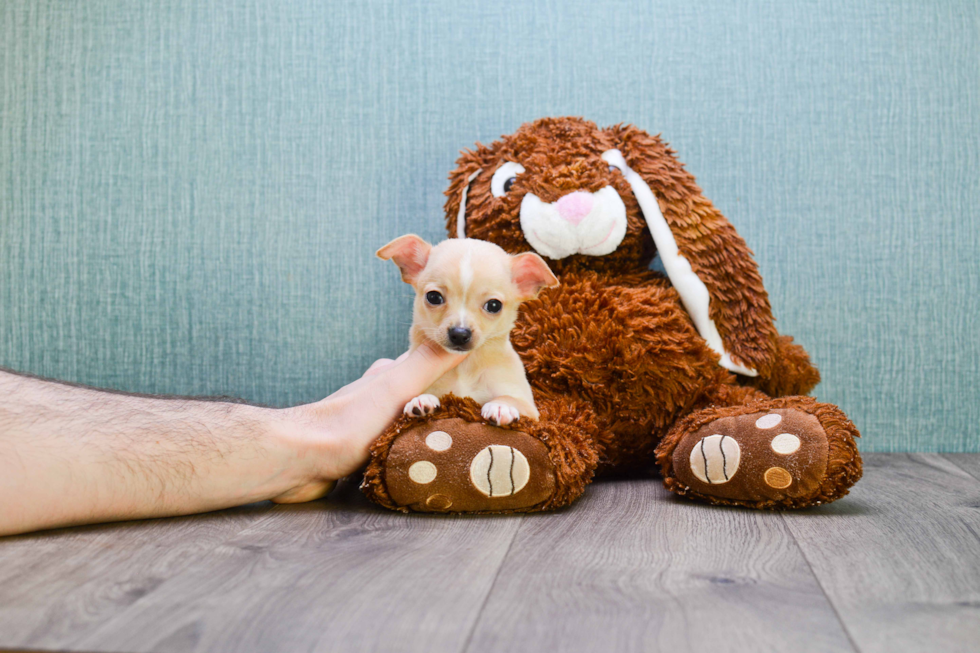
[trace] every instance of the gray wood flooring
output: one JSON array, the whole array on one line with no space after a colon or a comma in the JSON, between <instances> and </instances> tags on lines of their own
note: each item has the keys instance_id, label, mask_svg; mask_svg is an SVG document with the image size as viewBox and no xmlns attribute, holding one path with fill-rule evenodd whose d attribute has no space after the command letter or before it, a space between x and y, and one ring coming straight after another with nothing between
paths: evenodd
<instances>
[{"instance_id":1,"label":"gray wood flooring","mask_svg":"<svg viewBox=\"0 0 980 653\"><path fill-rule=\"evenodd\" d=\"M980 651L980 455L867 454L865 477L848 497L834 504L802 512L768 513L703 506L667 495L656 478L598 482L574 507L552 514L498 517L436 517L390 513L368 504L353 486L342 486L327 500L299 506L256 505L201 516L81 528L0 539L0 647L76 651L287 651L466 651L753 651Z\"/></svg>"}]
</instances>

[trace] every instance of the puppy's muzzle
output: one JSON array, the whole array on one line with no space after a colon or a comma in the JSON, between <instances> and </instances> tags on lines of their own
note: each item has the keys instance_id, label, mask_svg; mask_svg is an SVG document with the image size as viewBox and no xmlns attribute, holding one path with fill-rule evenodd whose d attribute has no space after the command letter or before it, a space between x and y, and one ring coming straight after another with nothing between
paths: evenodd
<instances>
[{"instance_id":1,"label":"puppy's muzzle","mask_svg":"<svg viewBox=\"0 0 980 653\"><path fill-rule=\"evenodd\" d=\"M458 350L465 351L470 348L472 336L472 331L465 327L455 326L448 329L448 339L452 347Z\"/></svg>"}]
</instances>

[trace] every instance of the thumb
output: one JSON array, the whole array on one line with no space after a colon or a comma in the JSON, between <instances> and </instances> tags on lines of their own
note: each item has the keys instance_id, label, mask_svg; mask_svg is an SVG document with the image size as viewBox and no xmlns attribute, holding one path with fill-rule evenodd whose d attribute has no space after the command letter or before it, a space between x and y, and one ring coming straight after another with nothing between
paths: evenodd
<instances>
[{"instance_id":1,"label":"thumb","mask_svg":"<svg viewBox=\"0 0 980 653\"><path fill-rule=\"evenodd\" d=\"M383 386L379 389L393 401L403 403L420 394L442 376L455 367L466 357L466 353L450 352L433 342L427 340L376 377Z\"/></svg>"}]
</instances>

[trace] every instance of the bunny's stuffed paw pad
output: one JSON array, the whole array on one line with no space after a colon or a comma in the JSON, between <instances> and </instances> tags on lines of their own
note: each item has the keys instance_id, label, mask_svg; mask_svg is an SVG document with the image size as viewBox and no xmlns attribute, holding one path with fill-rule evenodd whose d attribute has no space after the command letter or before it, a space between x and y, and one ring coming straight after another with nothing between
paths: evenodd
<instances>
[{"instance_id":1,"label":"bunny's stuffed paw pad","mask_svg":"<svg viewBox=\"0 0 980 653\"><path fill-rule=\"evenodd\" d=\"M827 474L829 449L827 435L817 418L803 411L790 408L719 418L682 437L673 453L672 466L677 479L683 487L682 493L758 507L807 498L818 491Z\"/></svg>"},{"instance_id":2,"label":"bunny's stuffed paw pad","mask_svg":"<svg viewBox=\"0 0 980 653\"><path fill-rule=\"evenodd\" d=\"M385 463L385 483L391 498L398 506L421 512L508 512L528 509L548 499L555 490L555 473L545 444L525 433L454 418L427 422L407 429L393 442Z\"/></svg>"}]
</instances>

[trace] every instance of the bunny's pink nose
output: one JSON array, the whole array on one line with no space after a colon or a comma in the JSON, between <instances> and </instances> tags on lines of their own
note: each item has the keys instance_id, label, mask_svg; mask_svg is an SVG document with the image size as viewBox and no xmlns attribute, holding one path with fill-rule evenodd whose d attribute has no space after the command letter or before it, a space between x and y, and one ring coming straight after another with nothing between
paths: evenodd
<instances>
[{"instance_id":1,"label":"bunny's pink nose","mask_svg":"<svg viewBox=\"0 0 980 653\"><path fill-rule=\"evenodd\" d=\"M564 196L557 201L557 208L561 217L573 225L577 225L591 212L593 205L593 197L591 193L577 191Z\"/></svg>"}]
</instances>

